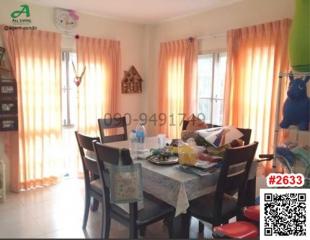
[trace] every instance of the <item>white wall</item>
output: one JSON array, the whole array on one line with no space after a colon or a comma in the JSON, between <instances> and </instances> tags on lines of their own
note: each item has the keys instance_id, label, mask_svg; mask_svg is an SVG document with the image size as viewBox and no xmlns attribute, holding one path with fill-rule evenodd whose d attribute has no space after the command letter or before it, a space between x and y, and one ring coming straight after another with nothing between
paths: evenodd
<instances>
[{"instance_id":1,"label":"white wall","mask_svg":"<svg viewBox=\"0 0 310 240\"><path fill-rule=\"evenodd\" d=\"M151 50L148 71L146 76L147 82L147 86L145 95L147 96L144 107L145 111L150 115L156 111L157 107L157 93L158 95L157 82L159 44L162 42L191 37L207 37L199 42L200 51L204 52L213 49L217 49L226 48L226 36L215 38L209 38L210 35L225 34L228 30L236 28L268 22L285 18L292 18L294 10L294 0L246 0L232 5L216 9L199 14L176 20L162 23L153 27L152 37L153 35L153 42L151 46ZM156 128L149 128L148 131L154 134L156 133Z\"/></svg>"},{"instance_id":2,"label":"white wall","mask_svg":"<svg viewBox=\"0 0 310 240\"><path fill-rule=\"evenodd\" d=\"M123 70L128 70L131 65L134 65L144 80L145 79L144 64L145 53L142 50L145 45L144 35L145 29L143 25L108 19L79 13L80 18L78 27L75 31L75 34L118 40L121 42L121 58L122 60L120 78L123 78ZM32 23L33 26L37 26L41 30L60 32L55 26L53 20L54 13L53 8L30 4L29 3ZM135 117L141 112L143 107L141 94L120 94L115 97L119 98L119 110L121 114L130 113ZM1 0L0 17L0 24L11 25L10 13L15 10L19 9L19 6L25 2L12 0ZM9 158L5 153L4 144L5 146L5 134L0 132L0 158L5 160L7 167L7 178L9 178ZM75 45L73 37L69 37L63 36L62 41L62 48L67 49L74 49ZM129 130L136 126L134 122L131 127L129 125Z\"/></svg>"}]
</instances>

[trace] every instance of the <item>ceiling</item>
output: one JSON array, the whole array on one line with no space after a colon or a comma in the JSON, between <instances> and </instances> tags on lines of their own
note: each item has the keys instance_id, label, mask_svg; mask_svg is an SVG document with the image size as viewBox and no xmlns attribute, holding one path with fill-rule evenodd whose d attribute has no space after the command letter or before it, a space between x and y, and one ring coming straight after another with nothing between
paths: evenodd
<instances>
[{"instance_id":1,"label":"ceiling","mask_svg":"<svg viewBox=\"0 0 310 240\"><path fill-rule=\"evenodd\" d=\"M229 5L243 0L64 0L25 0L25 2L29 2L41 5L71 9L81 12L99 16L117 19L127 21L141 23L157 23L174 19L224 6Z\"/></svg>"}]
</instances>

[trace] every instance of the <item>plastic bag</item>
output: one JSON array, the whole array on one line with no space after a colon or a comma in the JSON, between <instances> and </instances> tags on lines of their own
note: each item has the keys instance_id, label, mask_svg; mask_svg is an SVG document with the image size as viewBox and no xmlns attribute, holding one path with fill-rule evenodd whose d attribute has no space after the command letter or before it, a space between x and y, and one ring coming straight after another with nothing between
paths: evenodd
<instances>
[{"instance_id":1,"label":"plastic bag","mask_svg":"<svg viewBox=\"0 0 310 240\"><path fill-rule=\"evenodd\" d=\"M110 199L112 203L130 203L144 200L143 199L142 171L141 164L136 163L129 165L113 165L109 167L110 185Z\"/></svg>"}]
</instances>

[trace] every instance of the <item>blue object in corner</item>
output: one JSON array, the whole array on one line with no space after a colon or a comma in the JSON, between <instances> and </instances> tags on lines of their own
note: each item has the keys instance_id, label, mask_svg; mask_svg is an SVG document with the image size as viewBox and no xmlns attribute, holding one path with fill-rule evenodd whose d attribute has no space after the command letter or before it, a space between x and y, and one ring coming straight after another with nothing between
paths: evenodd
<instances>
[{"instance_id":1,"label":"blue object in corner","mask_svg":"<svg viewBox=\"0 0 310 240\"><path fill-rule=\"evenodd\" d=\"M290 73L290 81L289 88L287 92L287 98L284 104L283 111L283 115L284 117L280 125L281 128L287 128L291 125L297 125L299 128L299 130L309 130L310 112L310 98L307 97L307 88L306 83L310 80L310 76L306 76L304 80L300 78L296 79Z\"/></svg>"}]
</instances>

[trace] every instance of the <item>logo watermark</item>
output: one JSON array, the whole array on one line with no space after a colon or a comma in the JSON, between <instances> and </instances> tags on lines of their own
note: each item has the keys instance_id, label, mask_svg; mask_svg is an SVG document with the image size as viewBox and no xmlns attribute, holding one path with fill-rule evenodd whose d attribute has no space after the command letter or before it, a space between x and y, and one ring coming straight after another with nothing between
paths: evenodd
<instances>
[{"instance_id":1,"label":"logo watermark","mask_svg":"<svg viewBox=\"0 0 310 240\"><path fill-rule=\"evenodd\" d=\"M10 13L11 21L13 26L5 26L2 28L6 31L11 30L16 30L20 29L25 30L35 30L38 28L35 26L31 26L32 21L30 17L31 17L31 14L29 5L25 4L21 4L18 9Z\"/></svg>"},{"instance_id":2,"label":"logo watermark","mask_svg":"<svg viewBox=\"0 0 310 240\"><path fill-rule=\"evenodd\" d=\"M25 4L22 5L21 4L19 9L14 11L10 14L12 23L15 25L27 25L31 24L30 11L29 5Z\"/></svg>"}]
</instances>

